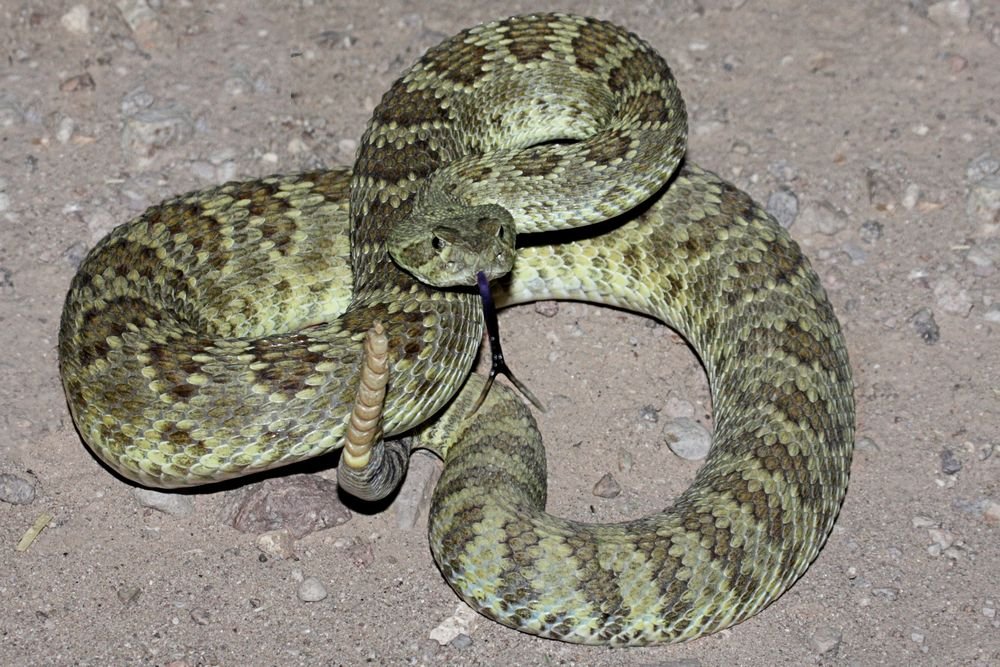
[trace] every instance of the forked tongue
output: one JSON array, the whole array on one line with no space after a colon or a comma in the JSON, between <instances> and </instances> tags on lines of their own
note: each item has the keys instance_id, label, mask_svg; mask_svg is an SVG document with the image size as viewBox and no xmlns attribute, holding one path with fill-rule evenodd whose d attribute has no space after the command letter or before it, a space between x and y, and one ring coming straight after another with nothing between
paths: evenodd
<instances>
[{"instance_id":1,"label":"forked tongue","mask_svg":"<svg viewBox=\"0 0 1000 667\"><path fill-rule=\"evenodd\" d=\"M477 281L482 301L485 324L487 330L491 355L491 369L487 380L472 410L472 414L476 412L484 401L497 375L503 373L528 401L540 411L545 412L545 408L526 386L517 379L506 363L501 346L496 308L492 295L489 281L484 273L480 271L477 275Z\"/></svg>"}]
</instances>

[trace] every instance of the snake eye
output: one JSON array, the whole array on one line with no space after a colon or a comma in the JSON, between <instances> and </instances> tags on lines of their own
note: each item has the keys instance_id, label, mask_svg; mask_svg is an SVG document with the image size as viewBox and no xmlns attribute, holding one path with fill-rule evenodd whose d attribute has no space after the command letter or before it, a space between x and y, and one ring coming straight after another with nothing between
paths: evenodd
<instances>
[{"instance_id":1,"label":"snake eye","mask_svg":"<svg viewBox=\"0 0 1000 667\"><path fill-rule=\"evenodd\" d=\"M438 236L434 235L431 240L431 245L434 250L440 251L444 248L445 244L443 240Z\"/></svg>"}]
</instances>

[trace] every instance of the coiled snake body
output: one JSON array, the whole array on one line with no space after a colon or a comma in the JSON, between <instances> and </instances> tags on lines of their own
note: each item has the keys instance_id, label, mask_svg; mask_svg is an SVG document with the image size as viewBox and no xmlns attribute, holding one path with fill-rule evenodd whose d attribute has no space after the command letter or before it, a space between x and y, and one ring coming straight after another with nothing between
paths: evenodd
<instances>
[{"instance_id":1,"label":"coiled snake body","mask_svg":"<svg viewBox=\"0 0 1000 667\"><path fill-rule=\"evenodd\" d=\"M447 461L431 510L430 542L442 572L463 598L482 613L519 630L570 641L627 645L685 640L738 623L773 601L806 570L827 537L845 494L853 440L852 381L839 325L814 272L788 235L742 192L692 165L677 166L684 149L684 109L668 67L644 42L612 24L572 16L535 14L472 28L432 49L384 95L365 134L353 174L340 169L230 184L167 201L111 233L88 255L69 289L60 330L60 371L73 418L90 448L113 469L143 484L168 487L209 483L320 455L341 448L363 365L362 341L376 320L384 324L391 373L380 429L389 437L410 431L413 445L433 448ZM495 387L478 413L469 415L481 381L467 377L483 335L477 295L463 288L430 288L451 283L437 271L463 272L454 245L516 225L518 233L574 227L611 219L561 244L518 247L511 273L496 286L501 305L545 298L577 299L618 306L664 320L687 338L706 366L712 388L715 423L713 449L691 488L661 514L620 525L582 525L545 515L545 455L529 412L506 388Z\"/></svg>"}]
</instances>

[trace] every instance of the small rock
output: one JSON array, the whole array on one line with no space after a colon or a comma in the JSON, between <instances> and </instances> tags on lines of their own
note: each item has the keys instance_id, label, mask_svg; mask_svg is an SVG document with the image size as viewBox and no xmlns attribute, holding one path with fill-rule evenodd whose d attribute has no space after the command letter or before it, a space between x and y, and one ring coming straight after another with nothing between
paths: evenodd
<instances>
[{"instance_id":1,"label":"small rock","mask_svg":"<svg viewBox=\"0 0 1000 667\"><path fill-rule=\"evenodd\" d=\"M817 232L829 236L835 235L847 227L848 215L828 201L822 200L804 207L799 219L799 223L804 232L812 233Z\"/></svg>"},{"instance_id":2,"label":"small rock","mask_svg":"<svg viewBox=\"0 0 1000 667\"><path fill-rule=\"evenodd\" d=\"M416 525L420 516L426 515L429 507L434 488L443 470L440 460L432 454L423 450L417 450L411 455L406 476L398 493L392 505L397 525L401 530L412 530Z\"/></svg>"},{"instance_id":3,"label":"small rock","mask_svg":"<svg viewBox=\"0 0 1000 667\"><path fill-rule=\"evenodd\" d=\"M933 290L936 303L945 312L963 317L968 316L973 306L973 302L967 290L961 286L955 278L945 275L938 280Z\"/></svg>"},{"instance_id":4,"label":"small rock","mask_svg":"<svg viewBox=\"0 0 1000 667\"><path fill-rule=\"evenodd\" d=\"M858 451L877 452L881 449L874 440L868 437L864 436L856 439L855 444L855 449Z\"/></svg>"},{"instance_id":5,"label":"small rock","mask_svg":"<svg viewBox=\"0 0 1000 667\"><path fill-rule=\"evenodd\" d=\"M605 473L595 485L592 491L593 495L604 498L613 498L619 496L622 490L621 487L613 477L611 473Z\"/></svg>"},{"instance_id":6,"label":"small rock","mask_svg":"<svg viewBox=\"0 0 1000 667\"><path fill-rule=\"evenodd\" d=\"M1000 503L990 500L992 501L987 501L983 510L983 517L986 522L995 525L1000 525Z\"/></svg>"},{"instance_id":7,"label":"small rock","mask_svg":"<svg viewBox=\"0 0 1000 667\"><path fill-rule=\"evenodd\" d=\"M966 170L966 178L968 182L973 183L979 182L989 176L996 175L1000 175L1000 159L989 153L984 153L972 159L967 165Z\"/></svg>"},{"instance_id":8,"label":"small rock","mask_svg":"<svg viewBox=\"0 0 1000 667\"><path fill-rule=\"evenodd\" d=\"M664 426L662 433L666 443L673 453L686 460L703 460L707 455L711 445L711 436L705 427L693 419L681 417L672 420Z\"/></svg>"},{"instance_id":9,"label":"small rock","mask_svg":"<svg viewBox=\"0 0 1000 667\"><path fill-rule=\"evenodd\" d=\"M984 224L984 231L988 233L995 231L995 227L1000 224L1000 176L995 175L986 178L970 187L966 202L966 213L972 221Z\"/></svg>"},{"instance_id":10,"label":"small rock","mask_svg":"<svg viewBox=\"0 0 1000 667\"><path fill-rule=\"evenodd\" d=\"M659 410L651 405L645 405L640 408L639 415L642 420L651 423L657 423L659 420Z\"/></svg>"},{"instance_id":11,"label":"small rock","mask_svg":"<svg viewBox=\"0 0 1000 667\"><path fill-rule=\"evenodd\" d=\"M59 88L60 92L76 92L88 90L94 90L96 87L96 83L93 78L89 73L85 72L84 73L69 77L60 83Z\"/></svg>"},{"instance_id":12,"label":"small rock","mask_svg":"<svg viewBox=\"0 0 1000 667\"><path fill-rule=\"evenodd\" d=\"M937 343L940 338L940 330L934 318L933 312L927 308L922 308L911 317L910 321L915 330L928 345Z\"/></svg>"},{"instance_id":13,"label":"small rock","mask_svg":"<svg viewBox=\"0 0 1000 667\"><path fill-rule=\"evenodd\" d=\"M311 533L342 524L350 520L352 513L341 502L335 482L315 475L293 475L285 477L268 479L250 487L229 506L226 522L241 532L256 533L286 529L293 538L300 539Z\"/></svg>"},{"instance_id":14,"label":"small rock","mask_svg":"<svg viewBox=\"0 0 1000 667\"><path fill-rule=\"evenodd\" d=\"M168 493L142 488L134 488L133 496L140 506L152 509L173 516L188 516L194 511L194 504L191 497L177 493Z\"/></svg>"},{"instance_id":15,"label":"small rock","mask_svg":"<svg viewBox=\"0 0 1000 667\"><path fill-rule=\"evenodd\" d=\"M815 651L819 654L824 655L836 651L842 641L842 632L836 628L830 627L825 627L817 630L810 638L810 643Z\"/></svg>"},{"instance_id":16,"label":"small rock","mask_svg":"<svg viewBox=\"0 0 1000 667\"><path fill-rule=\"evenodd\" d=\"M60 18L60 23L64 29L73 34L80 35L86 35L89 31L89 27L90 11L86 5L79 4L73 7Z\"/></svg>"},{"instance_id":17,"label":"small rock","mask_svg":"<svg viewBox=\"0 0 1000 667\"><path fill-rule=\"evenodd\" d=\"M116 595L122 605L127 606L135 603L141 595L142 591L138 586L130 585L124 585L116 590Z\"/></svg>"},{"instance_id":18,"label":"small rock","mask_svg":"<svg viewBox=\"0 0 1000 667\"><path fill-rule=\"evenodd\" d=\"M533 305L533 310L544 317L550 318L556 316L559 312L559 301L538 301Z\"/></svg>"},{"instance_id":19,"label":"small rock","mask_svg":"<svg viewBox=\"0 0 1000 667\"><path fill-rule=\"evenodd\" d=\"M781 159L769 164L767 168L768 172L779 181L787 183L795 179L797 174L794 167L786 160Z\"/></svg>"},{"instance_id":20,"label":"small rock","mask_svg":"<svg viewBox=\"0 0 1000 667\"><path fill-rule=\"evenodd\" d=\"M71 139L76 126L74 120L70 117L63 117L58 124L55 135L57 141L62 144L68 143Z\"/></svg>"},{"instance_id":21,"label":"small rock","mask_svg":"<svg viewBox=\"0 0 1000 667\"><path fill-rule=\"evenodd\" d=\"M121 115L128 117L133 116L143 109L147 109L151 107L155 100L154 96L150 93L142 85L127 93L122 99L120 106Z\"/></svg>"},{"instance_id":22,"label":"small rock","mask_svg":"<svg viewBox=\"0 0 1000 667\"><path fill-rule=\"evenodd\" d=\"M941 466L941 472L947 475L952 475L957 473L962 469L962 464L950 449L945 449L940 452Z\"/></svg>"},{"instance_id":23,"label":"small rock","mask_svg":"<svg viewBox=\"0 0 1000 667\"><path fill-rule=\"evenodd\" d=\"M315 577L309 577L304 579L299 585L297 591L297 595L299 599L305 602L317 602L326 598L328 593L324 585Z\"/></svg>"},{"instance_id":24,"label":"small rock","mask_svg":"<svg viewBox=\"0 0 1000 667\"><path fill-rule=\"evenodd\" d=\"M149 4L147 0L116 0L115 4L124 20L131 30L136 43L144 50L149 50L155 47L160 30L160 24L157 14Z\"/></svg>"},{"instance_id":25,"label":"small rock","mask_svg":"<svg viewBox=\"0 0 1000 667\"><path fill-rule=\"evenodd\" d=\"M964 31L968 30L971 17L971 6L967 0L946 0L939 2L935 2L927 7L927 16L932 22L940 26Z\"/></svg>"},{"instance_id":26,"label":"small rock","mask_svg":"<svg viewBox=\"0 0 1000 667\"><path fill-rule=\"evenodd\" d=\"M880 598L890 601L894 601L898 598L899 592L899 588L887 587L877 587L872 589L872 594Z\"/></svg>"},{"instance_id":27,"label":"small rock","mask_svg":"<svg viewBox=\"0 0 1000 667\"><path fill-rule=\"evenodd\" d=\"M35 490L34 486L30 481L15 475L3 472L0 476L0 501L12 504L29 504L34 500L35 494Z\"/></svg>"},{"instance_id":28,"label":"small rock","mask_svg":"<svg viewBox=\"0 0 1000 667\"><path fill-rule=\"evenodd\" d=\"M768 213L775 218L780 225L786 229L790 228L794 223L798 215L799 209L799 202L797 197L792 190L785 188L781 188L769 194L765 209Z\"/></svg>"},{"instance_id":29,"label":"small rock","mask_svg":"<svg viewBox=\"0 0 1000 667\"><path fill-rule=\"evenodd\" d=\"M866 261L869 253L862 247L852 241L847 241L843 243L842 248L850 260L852 265L858 266L864 264Z\"/></svg>"},{"instance_id":30,"label":"small rock","mask_svg":"<svg viewBox=\"0 0 1000 667\"><path fill-rule=\"evenodd\" d=\"M256 543L257 548L264 554L271 558L282 560L288 560L296 557L295 550L295 541L287 529L280 529L264 532L257 536Z\"/></svg>"},{"instance_id":31,"label":"small rock","mask_svg":"<svg viewBox=\"0 0 1000 667\"><path fill-rule=\"evenodd\" d=\"M922 515L916 515L911 520L911 524L915 529L936 527L940 524L935 520L933 518Z\"/></svg>"},{"instance_id":32,"label":"small rock","mask_svg":"<svg viewBox=\"0 0 1000 667\"><path fill-rule=\"evenodd\" d=\"M988 247L977 244L969 248L965 256L966 261L972 264L975 275L982 277L990 277L996 273L995 263L997 255L1000 255L1000 248L995 244Z\"/></svg>"},{"instance_id":33,"label":"small rock","mask_svg":"<svg viewBox=\"0 0 1000 667\"><path fill-rule=\"evenodd\" d=\"M633 466L633 457L631 453L625 450L620 450L618 458L618 468L620 472L626 473L630 472Z\"/></svg>"},{"instance_id":34,"label":"small rock","mask_svg":"<svg viewBox=\"0 0 1000 667\"><path fill-rule=\"evenodd\" d=\"M375 560L375 551L371 541L360 537L355 537L351 538L344 538L336 540L334 544L335 548L344 552L337 557L343 562L349 563L358 568L365 568L372 564Z\"/></svg>"},{"instance_id":35,"label":"small rock","mask_svg":"<svg viewBox=\"0 0 1000 667\"><path fill-rule=\"evenodd\" d=\"M875 210L884 211L893 211L896 205L894 184L882 168L870 167L865 170L865 182L869 203Z\"/></svg>"},{"instance_id":36,"label":"small rock","mask_svg":"<svg viewBox=\"0 0 1000 667\"><path fill-rule=\"evenodd\" d=\"M346 158L353 159L358 148L358 144L356 140L348 138L339 140L337 149L338 153Z\"/></svg>"},{"instance_id":37,"label":"small rock","mask_svg":"<svg viewBox=\"0 0 1000 667\"><path fill-rule=\"evenodd\" d=\"M211 613L207 610L200 608L195 608L190 611L189 615L192 621L198 625L208 625L211 620Z\"/></svg>"},{"instance_id":38,"label":"small rock","mask_svg":"<svg viewBox=\"0 0 1000 667\"><path fill-rule=\"evenodd\" d=\"M460 633L453 639L449 643L450 646L456 649L460 650L468 648L473 644L472 638L468 635L464 633Z\"/></svg>"},{"instance_id":39,"label":"small rock","mask_svg":"<svg viewBox=\"0 0 1000 667\"><path fill-rule=\"evenodd\" d=\"M447 645L461 634L471 636L474 629L478 622L479 615L468 606L462 603L456 609L453 615L444 620L429 633L430 638L436 641L442 646Z\"/></svg>"},{"instance_id":40,"label":"small rock","mask_svg":"<svg viewBox=\"0 0 1000 667\"><path fill-rule=\"evenodd\" d=\"M903 208L907 210L913 210L917 205L921 195L921 189L918 184L910 183L905 189L901 201Z\"/></svg>"},{"instance_id":41,"label":"small rock","mask_svg":"<svg viewBox=\"0 0 1000 667\"><path fill-rule=\"evenodd\" d=\"M186 111L176 107L142 110L126 119L121 139L121 145L124 153L140 167L149 166L155 153L165 148L181 145L190 139L194 132L194 123Z\"/></svg>"},{"instance_id":42,"label":"small rock","mask_svg":"<svg viewBox=\"0 0 1000 667\"><path fill-rule=\"evenodd\" d=\"M928 534L935 546L939 546L943 550L952 546L955 541L954 535L948 531L941 528L928 528Z\"/></svg>"},{"instance_id":43,"label":"small rock","mask_svg":"<svg viewBox=\"0 0 1000 667\"><path fill-rule=\"evenodd\" d=\"M868 220L862 224L859 230L859 235L862 241L869 244L872 244L881 239L883 232L883 226L881 222L874 220Z\"/></svg>"}]
</instances>

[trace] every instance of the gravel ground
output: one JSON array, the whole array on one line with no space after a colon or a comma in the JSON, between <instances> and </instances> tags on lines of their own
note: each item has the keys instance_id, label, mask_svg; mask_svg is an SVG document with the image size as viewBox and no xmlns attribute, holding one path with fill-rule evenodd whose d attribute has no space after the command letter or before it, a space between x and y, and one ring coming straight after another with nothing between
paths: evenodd
<instances>
[{"instance_id":1,"label":"gravel ground","mask_svg":"<svg viewBox=\"0 0 1000 667\"><path fill-rule=\"evenodd\" d=\"M450 3L450 7L410 0L270 3L133 0L82 3L11 0L0 8L0 351L0 663L11 665L553 665L1000 664L1000 276L1000 6L990 0L841 2L758 0ZM611 19L640 33L672 62L691 114L690 159L729 178L770 207L810 255L844 324L857 383L858 440L850 490L832 538L810 571L769 610L731 630L681 646L626 650L578 647L532 638L468 613L437 572L426 544L426 496L438 468L419 457L405 489L390 507L342 506L326 462L288 476L183 494L141 493L102 468L82 444L69 419L56 370L57 325L65 288L86 251L110 229L170 195L221 181L351 162L368 115L384 90L423 50L463 27L508 14L559 8ZM551 510L567 516L602 521L641 516L665 506L694 476L710 408L705 378L688 347L663 326L621 312L574 304L537 304L502 314L508 356L549 410L541 419L550 458ZM45 525L24 550L17 545L36 522Z\"/></svg>"}]
</instances>

